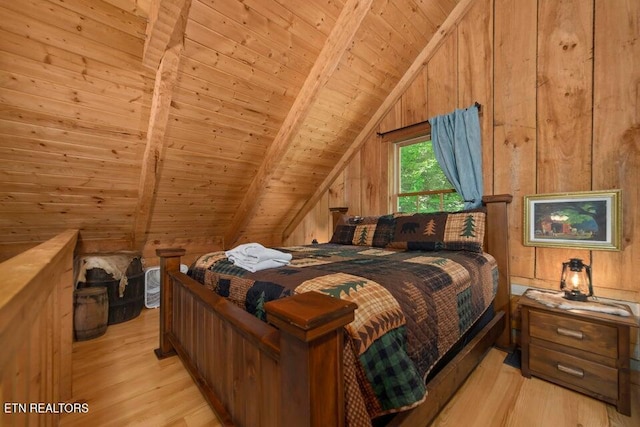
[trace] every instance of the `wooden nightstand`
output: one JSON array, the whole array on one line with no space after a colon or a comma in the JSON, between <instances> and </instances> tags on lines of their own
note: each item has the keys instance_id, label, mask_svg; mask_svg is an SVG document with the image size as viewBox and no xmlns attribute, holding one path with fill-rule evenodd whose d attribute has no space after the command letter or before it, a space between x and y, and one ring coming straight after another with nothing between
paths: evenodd
<instances>
[{"instance_id":1,"label":"wooden nightstand","mask_svg":"<svg viewBox=\"0 0 640 427\"><path fill-rule=\"evenodd\" d=\"M630 416L630 327L637 326L637 319L633 316L625 317L584 310L565 310L548 307L528 297L524 294L519 300L522 319L521 341L522 353L522 375L528 378L535 376L574 390L614 405L620 413Z\"/></svg>"}]
</instances>

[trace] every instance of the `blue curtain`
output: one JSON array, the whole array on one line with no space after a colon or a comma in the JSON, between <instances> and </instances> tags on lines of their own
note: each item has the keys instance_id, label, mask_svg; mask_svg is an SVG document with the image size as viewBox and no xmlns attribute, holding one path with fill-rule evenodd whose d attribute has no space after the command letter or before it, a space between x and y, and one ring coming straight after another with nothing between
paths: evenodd
<instances>
[{"instance_id":1,"label":"blue curtain","mask_svg":"<svg viewBox=\"0 0 640 427\"><path fill-rule=\"evenodd\" d=\"M429 120L431 127L431 134L435 157L443 170L445 175L465 202L465 209L471 209L481 206L483 191L482 164L481 136L477 106L474 105L466 109L457 109L453 113L434 117Z\"/></svg>"}]
</instances>

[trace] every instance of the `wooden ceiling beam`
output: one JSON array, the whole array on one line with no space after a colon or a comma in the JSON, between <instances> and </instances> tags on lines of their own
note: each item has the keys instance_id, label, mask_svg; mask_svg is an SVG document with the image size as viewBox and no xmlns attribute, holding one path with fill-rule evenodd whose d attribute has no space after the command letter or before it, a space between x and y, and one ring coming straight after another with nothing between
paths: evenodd
<instances>
[{"instance_id":1,"label":"wooden ceiling beam","mask_svg":"<svg viewBox=\"0 0 640 427\"><path fill-rule=\"evenodd\" d=\"M146 36L142 62L144 66L156 71L166 50L182 42L191 3L191 0L153 0L150 5L149 20L146 30Z\"/></svg>"},{"instance_id":2,"label":"wooden ceiling beam","mask_svg":"<svg viewBox=\"0 0 640 427\"><path fill-rule=\"evenodd\" d=\"M381 121L406 91L421 71L445 40L447 36L456 29L457 25L476 0L461 0L447 17L441 26L417 57L410 67L370 119L329 174L288 225L283 232L283 240L289 237L297 226L311 210L329 188L338 176L346 167L368 138L377 128Z\"/></svg>"},{"instance_id":3,"label":"wooden ceiling beam","mask_svg":"<svg viewBox=\"0 0 640 427\"><path fill-rule=\"evenodd\" d=\"M148 230L150 224L160 167L164 157L165 147L165 134L169 117L174 88L177 82L180 59L184 46L183 38L189 11L191 0L159 0L152 3L152 11L156 9L156 19L150 21L149 26L157 28L157 32L153 28L147 32L156 35L164 40L164 36L169 34L157 68L147 133L146 145L141 170L138 192L138 198L134 221L132 237L134 249L141 251L146 241ZM173 27L160 29L161 23L172 22Z\"/></svg>"},{"instance_id":4,"label":"wooden ceiling beam","mask_svg":"<svg viewBox=\"0 0 640 427\"><path fill-rule=\"evenodd\" d=\"M328 81L336 69L345 53L349 48L362 22L369 11L373 0L347 0L344 7L303 85L276 136L266 152L264 160L252 182L235 214L224 241L227 246L236 242L242 230L250 220L257 210L261 194L266 190L269 182L317 98L319 91Z\"/></svg>"}]
</instances>

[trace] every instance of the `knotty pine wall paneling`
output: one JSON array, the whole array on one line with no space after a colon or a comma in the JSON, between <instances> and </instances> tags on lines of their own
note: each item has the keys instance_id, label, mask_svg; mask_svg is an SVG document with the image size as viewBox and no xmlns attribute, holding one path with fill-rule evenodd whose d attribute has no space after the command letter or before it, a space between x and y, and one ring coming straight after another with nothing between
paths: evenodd
<instances>
[{"instance_id":1,"label":"knotty pine wall paneling","mask_svg":"<svg viewBox=\"0 0 640 427\"><path fill-rule=\"evenodd\" d=\"M103 1L128 12L145 19L149 16L150 7L152 0L103 0ZM79 1L85 2L84 0Z\"/></svg>"},{"instance_id":2,"label":"knotty pine wall paneling","mask_svg":"<svg viewBox=\"0 0 640 427\"><path fill-rule=\"evenodd\" d=\"M342 171L332 185L319 202L315 206L313 210L307 215L302 223L302 226L298 226L290 236L284 240L284 245L305 244L309 244L316 238L320 243L327 242L331 239L332 233L332 216L328 208L346 206L346 194L345 190L346 176L346 172Z\"/></svg>"},{"instance_id":3,"label":"knotty pine wall paneling","mask_svg":"<svg viewBox=\"0 0 640 427\"><path fill-rule=\"evenodd\" d=\"M292 105L306 75L325 40L327 29L334 21L334 13L323 13L312 6L300 8L301 20L294 26L284 18L288 12L285 6L269 2L217 2L195 0L191 2L190 18L186 27L185 48L180 65L180 78L173 94L171 114L167 131L167 148L158 185L156 202L151 220L149 238L143 254L152 262L157 245L175 245L187 248L187 257L225 247L223 237L238 205L260 167L268 148ZM260 229L251 234L253 240L270 244L272 231ZM266 218L264 207L259 206L260 216ZM324 23L315 28L307 21ZM269 38L262 30L269 27Z\"/></svg>"},{"instance_id":4,"label":"knotty pine wall paneling","mask_svg":"<svg viewBox=\"0 0 640 427\"><path fill-rule=\"evenodd\" d=\"M344 172L341 172L333 183L330 187L328 192L328 199L329 207L342 207L346 206L346 201L344 187L345 189L345 184Z\"/></svg>"},{"instance_id":5,"label":"knotty pine wall paneling","mask_svg":"<svg viewBox=\"0 0 640 427\"><path fill-rule=\"evenodd\" d=\"M538 4L538 78L537 127L538 131L537 148L537 193L549 193L591 190L592 152L591 148L592 124L593 10L593 2L589 0L570 0L559 2L551 0L541 0ZM536 278L552 281L558 280L562 262L574 257L590 263L590 252L570 249L536 248Z\"/></svg>"},{"instance_id":6,"label":"knotty pine wall paneling","mask_svg":"<svg viewBox=\"0 0 640 427\"><path fill-rule=\"evenodd\" d=\"M285 246L289 242L295 241L301 244L311 244L315 238L320 243L325 243L329 241L331 237L331 221L329 207L330 207L329 196L330 192L326 192L313 210L309 213L291 236L285 242Z\"/></svg>"},{"instance_id":7,"label":"knotty pine wall paneling","mask_svg":"<svg viewBox=\"0 0 640 427\"><path fill-rule=\"evenodd\" d=\"M579 257L593 265L595 293L600 296L640 302L640 286L635 279L637 261L640 257L640 226L637 219L640 206L640 121L637 92L640 79L639 25L640 5L636 2L616 1L614 7L605 0L568 0L559 2L548 0L478 0L426 65L414 84L381 121L378 131L383 132L411 124L420 119L464 107L475 100L482 104L484 186L496 193L511 193L514 197L510 212L511 278L514 284L554 289L558 288L561 263L572 257ZM615 189L623 189L623 220L622 251L615 252L526 247L522 245L523 196L539 193ZM385 174L389 172L370 168L361 169L361 161L374 146L366 143L344 172L344 201L346 206L356 206L360 215L373 214L374 209L361 194L366 193L366 187L357 192L357 185L374 181L368 174ZM361 170L357 181L346 172L353 168ZM424 99L418 96L424 85Z\"/></svg>"},{"instance_id":8,"label":"knotty pine wall paneling","mask_svg":"<svg viewBox=\"0 0 640 427\"><path fill-rule=\"evenodd\" d=\"M640 1L621 1L619 7L611 7L610 2L595 0L593 124L592 163L591 177L593 189L622 188L623 214L622 251L616 252L592 251L593 281L600 287L605 287L609 291L619 293L621 298L632 300L635 293L636 301L640 301L637 268L640 257L640 139L640 109L638 105L640 85Z\"/></svg>"},{"instance_id":9,"label":"knotty pine wall paneling","mask_svg":"<svg viewBox=\"0 0 640 427\"><path fill-rule=\"evenodd\" d=\"M403 95L399 103L402 107L402 115L400 120L403 124L403 126L422 122L428 120L427 100L428 82L427 69L423 68L409 88ZM390 129L395 129L399 126L394 126ZM382 123L380 127L382 130Z\"/></svg>"},{"instance_id":10,"label":"knotty pine wall paneling","mask_svg":"<svg viewBox=\"0 0 640 427\"><path fill-rule=\"evenodd\" d=\"M361 163L362 155L362 151L358 151L353 157L350 163L345 170L345 200L348 200L349 212L353 215L363 215L367 206L363 206L363 197L362 178L362 167ZM365 168L365 173L367 172Z\"/></svg>"},{"instance_id":11,"label":"knotty pine wall paneling","mask_svg":"<svg viewBox=\"0 0 640 427\"><path fill-rule=\"evenodd\" d=\"M511 194L515 196L512 202L509 220L511 271L520 276L530 278L535 276L535 248L522 245L523 239L523 219L519 213L523 211L523 194L536 194L536 153L537 149L536 112L536 90L537 0L522 0L518 2L511 0L495 0L495 44L500 49L495 49L494 64L494 89L492 102L494 110L494 145L493 172L494 190L496 194Z\"/></svg>"},{"instance_id":12,"label":"knotty pine wall paneling","mask_svg":"<svg viewBox=\"0 0 640 427\"><path fill-rule=\"evenodd\" d=\"M458 35L455 30L445 40L426 66L427 72L427 117L431 117L448 113L457 108L458 92L458 76L456 71L458 67L458 56L457 52L458 46ZM406 126L410 124L405 122L402 125Z\"/></svg>"},{"instance_id":13,"label":"knotty pine wall paneling","mask_svg":"<svg viewBox=\"0 0 640 427\"><path fill-rule=\"evenodd\" d=\"M139 166L143 151L154 75L141 66L147 16L141 8L136 15L110 3L99 1L89 3L79 0L56 1L32 0L20 2L4 0L0 3L0 134L0 183L3 193L0 203L0 259L5 259L50 238L68 227L82 229L79 238L79 251L130 249L133 220L131 213L135 208L138 194Z\"/></svg>"},{"instance_id":14,"label":"knotty pine wall paneling","mask_svg":"<svg viewBox=\"0 0 640 427\"><path fill-rule=\"evenodd\" d=\"M369 170L383 171L388 169L386 165L382 166L386 159L384 145L380 143L379 137L373 133L364 144L361 157L362 183L361 181L362 197L361 205L366 207L368 214L377 215L388 213L387 199L388 189L386 174L381 173L375 174L365 172Z\"/></svg>"},{"instance_id":15,"label":"knotty pine wall paneling","mask_svg":"<svg viewBox=\"0 0 640 427\"><path fill-rule=\"evenodd\" d=\"M481 104L481 113L479 117L481 130L483 175L483 185L485 194L493 194L494 149L493 126L494 121L492 95L494 77L493 68L493 39L493 14L489 13L493 9L494 0L477 0L467 13L465 18L458 26L458 95L457 108L465 108L476 102Z\"/></svg>"},{"instance_id":16,"label":"knotty pine wall paneling","mask_svg":"<svg viewBox=\"0 0 640 427\"><path fill-rule=\"evenodd\" d=\"M408 69L459 3L454 0L367 2L366 7L354 0L287 2L276 0L218 1L210 0L171 1L159 9L153 0L0 0L0 131L1 141L0 182L0 258L17 252L54 235L62 224L80 229L81 252L140 249L147 258L161 245L181 245L191 254L213 243L242 239L275 242L301 206L320 186L353 140L362 143L361 132L371 133L370 119ZM367 173L367 166L385 170L386 151L370 152L366 149L342 177L342 192L358 202L354 209L381 211L387 196L379 187L388 178ZM167 90L155 91L156 69L167 39L184 47L174 58L178 78L156 82ZM399 103L400 123L426 117L423 90L416 85ZM168 99L172 100L158 110L169 113L167 120L149 120L152 99ZM180 24L156 14L173 14L183 7ZM161 147L155 166L147 155ZM318 75L311 71L318 64L329 67ZM323 227L324 222L309 221L308 227ZM314 90L313 79L327 80ZM314 233L303 232L305 240Z\"/></svg>"},{"instance_id":17,"label":"knotty pine wall paneling","mask_svg":"<svg viewBox=\"0 0 640 427\"><path fill-rule=\"evenodd\" d=\"M378 128L378 132L382 133L396 129L403 126L403 115L402 98L396 102L392 108L382 120Z\"/></svg>"}]
</instances>

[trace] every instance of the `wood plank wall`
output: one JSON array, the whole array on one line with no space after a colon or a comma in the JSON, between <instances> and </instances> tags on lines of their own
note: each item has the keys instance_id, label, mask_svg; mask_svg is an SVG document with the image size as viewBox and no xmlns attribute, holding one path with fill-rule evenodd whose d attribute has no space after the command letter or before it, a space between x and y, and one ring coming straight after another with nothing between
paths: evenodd
<instances>
[{"instance_id":1,"label":"wood plank wall","mask_svg":"<svg viewBox=\"0 0 640 427\"><path fill-rule=\"evenodd\" d=\"M4 189L0 201L0 259L4 260L71 227L83 230L80 237L81 249L88 252L97 249L102 251L130 249L134 210L137 202L141 160L144 148L154 74L143 67L141 59L144 43L148 1L114 0L108 1L58 0L0 0L0 150L0 184Z\"/></svg>"},{"instance_id":2,"label":"wood plank wall","mask_svg":"<svg viewBox=\"0 0 640 427\"><path fill-rule=\"evenodd\" d=\"M0 400L3 404L3 409L0 413L0 425L6 426L41 425L52 426L58 424L60 410L41 414L11 406L8 412L4 404L50 403L56 405L71 399L71 370L73 327L73 254L78 234L77 230L67 230L49 241L0 264L0 349Z\"/></svg>"},{"instance_id":3,"label":"wood plank wall","mask_svg":"<svg viewBox=\"0 0 640 427\"><path fill-rule=\"evenodd\" d=\"M215 248L230 247L244 239L280 245L282 232L314 193L364 127L369 128L371 116L435 33L440 41L441 27L451 11L473 0L385 1L308 0L304 2L273 0L220 1L206 0L0 0L0 249L1 260L48 239L67 225L80 229L81 252L103 252L140 249L149 266L158 263L153 254L157 247L180 246L195 255ZM377 191L377 178L364 181Z\"/></svg>"},{"instance_id":4,"label":"wood plank wall","mask_svg":"<svg viewBox=\"0 0 640 427\"><path fill-rule=\"evenodd\" d=\"M561 263L571 257L580 257L593 266L595 294L640 303L640 284L634 279L640 254L640 227L638 212L640 208L640 130L639 88L640 84L640 3L626 0L477 0L452 33L378 127L380 132L404 126L478 102L482 104L483 158L485 194L511 193L515 195L510 214L511 283L553 289L558 287ZM610 189L619 188L623 190L623 248L620 252L588 251L522 246L523 196L539 193ZM330 238L327 206L348 206L352 214L371 215L389 212L389 151L374 134L336 180L331 188L285 243L290 244L309 243L314 238L324 242Z\"/></svg>"}]
</instances>

